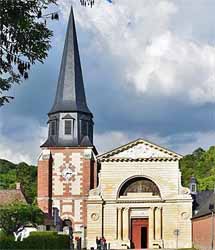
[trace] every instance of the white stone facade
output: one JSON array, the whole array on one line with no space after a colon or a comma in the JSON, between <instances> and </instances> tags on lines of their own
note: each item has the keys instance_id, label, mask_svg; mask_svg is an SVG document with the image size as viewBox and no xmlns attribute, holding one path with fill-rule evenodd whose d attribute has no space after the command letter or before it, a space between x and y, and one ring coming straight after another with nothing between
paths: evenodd
<instances>
[{"instance_id":1,"label":"white stone facade","mask_svg":"<svg viewBox=\"0 0 215 250\"><path fill-rule=\"evenodd\" d=\"M132 241L138 241L138 239L132 239L132 230L134 230L132 219L144 219L148 222L147 231L147 247L152 248L188 248L192 246L191 231L192 200L188 189L181 186L181 173L179 169L179 160L181 156L158 146L142 140L141 139L98 157L98 161L101 165L101 169L99 179L99 188L90 191L88 200L87 215L87 242L88 248L95 246L95 238L104 235L104 236L113 249L132 248ZM159 190L160 194L153 195L152 192L133 192L122 195L120 191L126 183L131 182L136 179L144 179L152 181ZM177 237L176 232L180 232Z\"/></svg>"}]
</instances>

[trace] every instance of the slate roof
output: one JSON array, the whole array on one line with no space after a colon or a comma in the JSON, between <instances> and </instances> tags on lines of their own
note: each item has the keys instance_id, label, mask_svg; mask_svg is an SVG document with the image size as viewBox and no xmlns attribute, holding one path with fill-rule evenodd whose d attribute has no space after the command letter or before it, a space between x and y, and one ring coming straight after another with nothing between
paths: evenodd
<instances>
[{"instance_id":1,"label":"slate roof","mask_svg":"<svg viewBox=\"0 0 215 250\"><path fill-rule=\"evenodd\" d=\"M0 190L0 205L5 205L15 202L22 202L27 203L27 202L21 190L22 189L17 189L9 190L3 189L5 190Z\"/></svg>"},{"instance_id":2,"label":"slate roof","mask_svg":"<svg viewBox=\"0 0 215 250\"><path fill-rule=\"evenodd\" d=\"M68 24L63 54L59 76L57 90L55 99L54 104L52 108L49 113L50 114L61 112L82 112L87 113L92 115L87 105L84 87L82 72L79 53L77 38L74 17L73 10L71 7L71 11Z\"/></svg>"},{"instance_id":3,"label":"slate roof","mask_svg":"<svg viewBox=\"0 0 215 250\"><path fill-rule=\"evenodd\" d=\"M193 216L193 219L211 214L211 211L209 209L209 204L213 203L215 207L215 195L214 191L208 190L205 191L202 191L197 193L195 198L194 201L194 211L196 211Z\"/></svg>"}]
</instances>

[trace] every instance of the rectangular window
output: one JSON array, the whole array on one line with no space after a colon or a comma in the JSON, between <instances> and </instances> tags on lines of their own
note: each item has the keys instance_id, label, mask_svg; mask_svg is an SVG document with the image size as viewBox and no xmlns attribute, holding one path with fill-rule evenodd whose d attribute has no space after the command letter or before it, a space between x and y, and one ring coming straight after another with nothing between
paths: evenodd
<instances>
[{"instance_id":1,"label":"rectangular window","mask_svg":"<svg viewBox=\"0 0 215 250\"><path fill-rule=\"evenodd\" d=\"M72 120L65 120L65 135L71 135L72 133Z\"/></svg>"},{"instance_id":2,"label":"rectangular window","mask_svg":"<svg viewBox=\"0 0 215 250\"><path fill-rule=\"evenodd\" d=\"M191 185L191 190L192 192L196 192L196 185L194 184Z\"/></svg>"}]
</instances>

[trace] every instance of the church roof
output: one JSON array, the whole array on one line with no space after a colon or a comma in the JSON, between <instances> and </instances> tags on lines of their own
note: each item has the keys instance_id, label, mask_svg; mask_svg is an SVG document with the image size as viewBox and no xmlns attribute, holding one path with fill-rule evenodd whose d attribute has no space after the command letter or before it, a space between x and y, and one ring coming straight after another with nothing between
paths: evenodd
<instances>
[{"instance_id":1,"label":"church roof","mask_svg":"<svg viewBox=\"0 0 215 250\"><path fill-rule=\"evenodd\" d=\"M49 114L60 112L82 112L91 114L86 102L86 98L85 93L83 79L81 66L78 45L76 31L73 10L71 7L71 11L69 19L66 37L61 65L58 82L56 95L53 107L50 111Z\"/></svg>"},{"instance_id":2,"label":"church roof","mask_svg":"<svg viewBox=\"0 0 215 250\"><path fill-rule=\"evenodd\" d=\"M144 139L138 139L136 140L131 142L127 144L114 149L106 153L102 154L97 157L98 160L103 161L176 161L182 158L182 155L176 153L170 150L163 147L157 145Z\"/></svg>"}]
</instances>

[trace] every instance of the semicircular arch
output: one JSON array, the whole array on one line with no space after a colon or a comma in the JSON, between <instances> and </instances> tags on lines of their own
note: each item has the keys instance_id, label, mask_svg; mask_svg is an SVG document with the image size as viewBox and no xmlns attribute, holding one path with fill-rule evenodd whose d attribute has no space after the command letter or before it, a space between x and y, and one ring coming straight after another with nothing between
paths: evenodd
<instances>
[{"instance_id":1,"label":"semicircular arch","mask_svg":"<svg viewBox=\"0 0 215 250\"><path fill-rule=\"evenodd\" d=\"M143 175L136 175L128 178L121 183L118 189L117 196L118 199L121 196L126 196L130 193L152 193L153 196L158 196L161 198L162 195L160 190L161 190L158 184L150 177Z\"/></svg>"}]
</instances>

